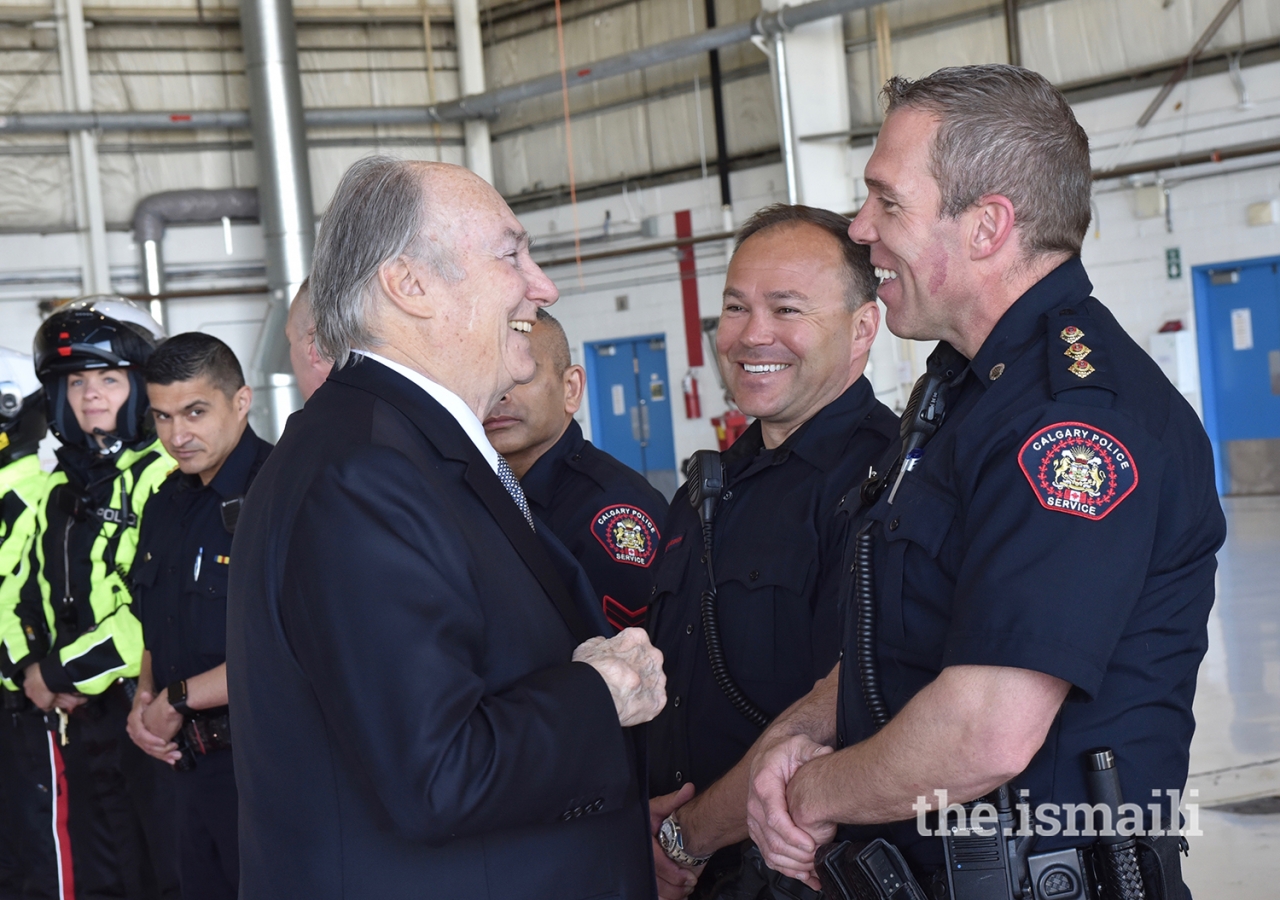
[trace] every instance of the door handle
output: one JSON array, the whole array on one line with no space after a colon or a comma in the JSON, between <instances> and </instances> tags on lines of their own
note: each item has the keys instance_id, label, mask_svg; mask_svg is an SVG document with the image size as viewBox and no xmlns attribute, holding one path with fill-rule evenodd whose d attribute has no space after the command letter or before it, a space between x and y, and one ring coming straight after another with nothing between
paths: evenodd
<instances>
[{"instance_id":1,"label":"door handle","mask_svg":"<svg viewBox=\"0 0 1280 900\"><path fill-rule=\"evenodd\" d=\"M650 438L650 415L648 405L642 401L639 407L639 413L641 437L640 438L642 444L647 445Z\"/></svg>"},{"instance_id":2,"label":"door handle","mask_svg":"<svg viewBox=\"0 0 1280 900\"><path fill-rule=\"evenodd\" d=\"M640 407L636 406L631 406L630 410L631 428L634 439L638 442L643 442Z\"/></svg>"}]
</instances>

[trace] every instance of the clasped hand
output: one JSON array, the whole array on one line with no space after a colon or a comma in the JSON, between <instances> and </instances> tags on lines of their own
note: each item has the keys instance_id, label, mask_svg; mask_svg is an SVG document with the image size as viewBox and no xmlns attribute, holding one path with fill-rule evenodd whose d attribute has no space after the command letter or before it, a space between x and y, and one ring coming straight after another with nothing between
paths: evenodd
<instances>
[{"instance_id":1,"label":"clasped hand","mask_svg":"<svg viewBox=\"0 0 1280 900\"><path fill-rule=\"evenodd\" d=\"M810 819L803 810L803 799L793 779L803 766L815 759L833 752L832 748L815 742L802 735L787 738L758 754L751 767L747 808L749 833L769 866L787 876L801 880L816 890L821 889L815 871L815 855L818 847L833 839L836 824Z\"/></svg>"},{"instance_id":2,"label":"clasped hand","mask_svg":"<svg viewBox=\"0 0 1280 900\"><path fill-rule=\"evenodd\" d=\"M662 666L662 653L651 644L646 632L639 628L626 628L612 638L595 637L584 642L576 648L572 656L573 661L585 663L594 667L608 686L621 726L628 727L648 722L658 715L666 704L665 685L666 681Z\"/></svg>"}]
</instances>

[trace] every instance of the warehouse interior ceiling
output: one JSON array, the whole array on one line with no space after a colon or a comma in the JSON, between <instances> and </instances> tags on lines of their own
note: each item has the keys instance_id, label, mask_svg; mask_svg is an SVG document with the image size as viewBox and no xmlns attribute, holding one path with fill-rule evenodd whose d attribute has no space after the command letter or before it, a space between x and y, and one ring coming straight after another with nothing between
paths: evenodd
<instances>
[{"instance_id":1,"label":"warehouse interior ceiling","mask_svg":"<svg viewBox=\"0 0 1280 900\"><path fill-rule=\"evenodd\" d=\"M245 110L248 100L236 5L215 0L168 0L147 5L134 1L89 4L85 12L92 108L98 112ZM457 60L451 6L382 2L346 6L300 0L295 3L304 104L309 108L422 106L458 97ZM706 53L569 89L576 183L583 197L691 177L716 157ZM1173 70L1223 4L1214 0L1022 0L1017 11L1020 59L1081 99L1158 83ZM97 145L107 228L126 229L137 201L161 190L254 186L256 180L248 130L211 128L188 131L103 132ZM943 65L1006 59L1005 3L987 0L894 0L884 6L893 72L918 76ZM553 93L505 108L491 121L495 183L518 209L564 203L569 189L561 97ZM563 5L565 53L569 69L705 29L705 4L691 0L566 0ZM58 134L0 134L0 221L7 232L75 228L68 142ZM53 5L35 0L9 0L0 7L0 114L65 110ZM321 210L341 173L354 160L371 152L462 162L462 127L452 123L309 129L314 205ZM553 3L547 0L481 3L487 87L493 89L559 71ZM743 43L721 50L728 164L737 170L777 160L778 138L767 59L753 44ZM1250 66L1280 57L1280 3L1242 0L1204 50L1203 71L1223 71L1235 61L1246 85ZM845 15L852 140L869 140L878 119L879 48L873 11ZM715 0L719 25L749 20L760 12L757 0ZM1168 131L1175 103L1190 126L1195 103L1176 94L1153 124ZM1274 116L1261 107L1241 117Z\"/></svg>"}]
</instances>

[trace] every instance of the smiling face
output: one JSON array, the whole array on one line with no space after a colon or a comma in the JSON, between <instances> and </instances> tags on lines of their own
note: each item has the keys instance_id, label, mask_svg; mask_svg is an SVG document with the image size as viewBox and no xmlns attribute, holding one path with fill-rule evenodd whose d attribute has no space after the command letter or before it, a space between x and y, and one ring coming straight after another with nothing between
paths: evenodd
<instances>
[{"instance_id":1,"label":"smiling face","mask_svg":"<svg viewBox=\"0 0 1280 900\"><path fill-rule=\"evenodd\" d=\"M245 385L229 398L208 376L201 375L186 381L177 381L167 385L149 384L147 388L158 436L166 450L177 462L182 472L189 475L198 475L206 485L213 479L240 439L246 425L248 412L252 399L252 389Z\"/></svg>"},{"instance_id":2,"label":"smiling face","mask_svg":"<svg viewBox=\"0 0 1280 900\"><path fill-rule=\"evenodd\" d=\"M430 377L460 395L483 421L491 407L515 384L528 382L536 372L529 337L538 307L551 305L558 297L557 288L530 257L528 235L500 196L486 183L468 171L451 167L449 173L430 176L429 194L440 209L455 212L454 221L443 225L438 241L449 248L452 263L461 271L461 280L449 281L421 262L415 264L417 276L437 302L433 304L432 359L425 362Z\"/></svg>"},{"instance_id":3,"label":"smiling face","mask_svg":"<svg viewBox=\"0 0 1280 900\"><path fill-rule=\"evenodd\" d=\"M117 368L105 369L94 369L68 374L67 379L67 401L82 431L105 447L109 437L94 434L94 428L113 434L118 428L117 414L129 398L131 389L129 376L122 370Z\"/></svg>"},{"instance_id":4,"label":"smiling face","mask_svg":"<svg viewBox=\"0 0 1280 900\"><path fill-rule=\"evenodd\" d=\"M966 295L964 244L965 214L956 219L939 218L940 191L929 167L929 155L939 122L932 114L905 107L888 115L864 174L870 195L848 230L852 240L870 246L871 260L881 281L877 296L886 304L886 325L898 337L922 339L954 339L957 329L954 319L964 313L960 306Z\"/></svg>"},{"instance_id":5,"label":"smiling face","mask_svg":"<svg viewBox=\"0 0 1280 900\"><path fill-rule=\"evenodd\" d=\"M798 427L839 396L861 375L879 318L875 303L865 303L854 311L848 310L842 252L834 236L820 227L804 222L778 225L751 235L736 251L728 269L716 344L720 367L732 398L744 413L761 419L766 446L777 446Z\"/></svg>"}]
</instances>

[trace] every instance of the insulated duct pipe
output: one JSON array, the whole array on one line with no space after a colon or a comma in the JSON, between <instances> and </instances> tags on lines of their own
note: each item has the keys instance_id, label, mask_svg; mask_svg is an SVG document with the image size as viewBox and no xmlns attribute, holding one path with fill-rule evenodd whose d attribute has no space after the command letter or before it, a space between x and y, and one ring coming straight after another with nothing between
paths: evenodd
<instances>
[{"instance_id":1,"label":"insulated duct pipe","mask_svg":"<svg viewBox=\"0 0 1280 900\"><path fill-rule=\"evenodd\" d=\"M251 366L255 382L264 388L261 407L269 410L269 432L278 441L289 412L301 407L301 398L291 378L285 326L289 303L310 270L315 238L315 225L302 106L295 23L291 0L241 0L241 29L249 87L250 121L258 179L258 195L269 296L267 312Z\"/></svg>"},{"instance_id":2,"label":"insulated duct pipe","mask_svg":"<svg viewBox=\"0 0 1280 900\"><path fill-rule=\"evenodd\" d=\"M803 24L877 5L885 0L818 0L812 3L762 13L750 21L723 26L583 65L566 73L569 88L707 52L762 36L769 38ZM313 109L304 112L307 127L337 127L444 123L496 116L503 107L562 90L560 72L483 93L429 106L338 108ZM0 133L57 132L72 130L188 130L200 128L246 128L250 116L241 110L194 112L19 114L0 116ZM248 22L249 7L242 12L242 28ZM246 35L246 55L250 50L250 38ZM294 34L291 17L288 34Z\"/></svg>"},{"instance_id":3,"label":"insulated duct pipe","mask_svg":"<svg viewBox=\"0 0 1280 900\"><path fill-rule=\"evenodd\" d=\"M148 196L138 203L133 218L134 236L141 255L143 277L142 292L149 297L157 298L164 293L163 239L168 224L214 222L222 219L255 220L259 218L257 190L248 188L240 189L169 191ZM168 325L164 301L152 299L151 311L154 318L167 329Z\"/></svg>"}]
</instances>

